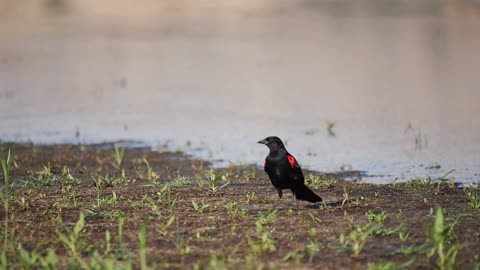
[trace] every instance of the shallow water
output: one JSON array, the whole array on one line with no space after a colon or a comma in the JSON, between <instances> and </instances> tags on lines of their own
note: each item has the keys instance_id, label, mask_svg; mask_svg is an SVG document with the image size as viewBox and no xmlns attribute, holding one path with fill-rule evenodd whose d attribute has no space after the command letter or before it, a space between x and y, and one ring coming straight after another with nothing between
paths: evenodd
<instances>
[{"instance_id":1,"label":"shallow water","mask_svg":"<svg viewBox=\"0 0 480 270\"><path fill-rule=\"evenodd\" d=\"M471 183L480 180L480 91L479 87L480 53L480 3L476 1L404 1L356 0L244 1L113 1L74 0L16 1L0 0L0 136L1 140L32 141L38 143L78 142L87 143L121 140L141 141L160 149L183 150L205 158L219 161L218 166L234 162L262 164L268 149L255 142L269 135L277 135L286 141L288 150L296 156L302 166L319 171L364 170L369 176L363 180L384 183L420 176L438 177L450 171L457 181ZM329 123L335 123L329 132Z\"/></svg>"}]
</instances>

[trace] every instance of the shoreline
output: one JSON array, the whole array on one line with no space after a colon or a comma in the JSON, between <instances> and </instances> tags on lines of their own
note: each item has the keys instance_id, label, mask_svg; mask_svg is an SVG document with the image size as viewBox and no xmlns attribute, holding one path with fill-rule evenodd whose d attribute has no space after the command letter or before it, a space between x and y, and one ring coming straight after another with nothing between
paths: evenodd
<instances>
[{"instance_id":1,"label":"shoreline","mask_svg":"<svg viewBox=\"0 0 480 270\"><path fill-rule=\"evenodd\" d=\"M105 150L112 149L116 145L128 149L132 149L143 150L151 152L166 153L174 153L182 155L185 159L200 160L209 164L210 167L217 169L224 169L232 165L239 166L255 166L261 170L260 161L258 164L250 163L232 163L226 160L220 159L206 159L199 155L195 155L195 152L202 151L197 149L190 152L192 153L186 153L182 150L169 147L167 143L159 144L155 146L148 142L139 140L121 140L117 141L108 141L92 143L71 142L69 141L62 143L43 143L23 142L0 141L0 144L11 145L17 145L27 147L50 147L63 146L93 148ZM343 166L341 170L329 171L324 171L314 170L307 168L303 168L303 170L313 174L332 176L346 180L378 185L385 185L401 183L405 183L411 181L424 181L432 183L454 181L458 187L474 187L480 184L479 180L462 181L459 179L449 177L449 174L456 171L454 169L441 176L436 177L432 176L419 176L403 177L392 175L374 175L365 170L355 170L349 169L343 170ZM376 182L371 179L380 179L384 179Z\"/></svg>"}]
</instances>

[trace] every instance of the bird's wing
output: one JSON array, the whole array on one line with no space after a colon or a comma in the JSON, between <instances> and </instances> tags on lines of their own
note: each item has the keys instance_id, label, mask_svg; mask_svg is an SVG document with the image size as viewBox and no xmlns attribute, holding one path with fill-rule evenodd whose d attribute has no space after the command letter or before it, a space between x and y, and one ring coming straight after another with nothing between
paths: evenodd
<instances>
[{"instance_id":1,"label":"bird's wing","mask_svg":"<svg viewBox=\"0 0 480 270\"><path fill-rule=\"evenodd\" d=\"M298 167L300 167L298 163L294 157L292 155L288 154L287 156L289 164L290 164L291 168Z\"/></svg>"},{"instance_id":2,"label":"bird's wing","mask_svg":"<svg viewBox=\"0 0 480 270\"><path fill-rule=\"evenodd\" d=\"M292 155L288 154L287 157L291 168L289 169L289 173L290 179L292 179L295 184L301 183L304 184L304 178L303 173L300 166L297 161Z\"/></svg>"}]
</instances>

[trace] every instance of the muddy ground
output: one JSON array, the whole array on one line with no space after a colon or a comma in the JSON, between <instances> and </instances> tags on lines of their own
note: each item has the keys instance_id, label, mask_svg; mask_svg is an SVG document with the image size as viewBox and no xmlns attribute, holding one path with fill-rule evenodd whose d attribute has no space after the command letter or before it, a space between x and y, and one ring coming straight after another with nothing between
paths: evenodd
<instances>
[{"instance_id":1,"label":"muddy ground","mask_svg":"<svg viewBox=\"0 0 480 270\"><path fill-rule=\"evenodd\" d=\"M237 166L233 164L226 169L210 169L207 162L193 159L180 153L162 153L141 148L127 148L122 156L119 147L117 155L112 145L70 145L38 146L3 143L0 150L2 159L6 158L8 149L12 150L8 193L2 177L2 206L0 212L2 243L1 268L8 268L111 269L132 268L214 269L480 269L480 198L475 197L479 188L459 188L452 179L444 182L427 179L414 179L406 183L379 185L362 183L360 172L323 173L304 171L309 186L324 199L323 203L313 204L296 202L288 191L276 206L277 194L263 171L255 166ZM146 230L146 244L141 244L141 233L144 223ZM437 208L443 208L444 218L438 217ZM84 217L84 225L77 223L82 212ZM345 181L346 178L360 181ZM78 230L73 233L76 223Z\"/></svg>"}]
</instances>

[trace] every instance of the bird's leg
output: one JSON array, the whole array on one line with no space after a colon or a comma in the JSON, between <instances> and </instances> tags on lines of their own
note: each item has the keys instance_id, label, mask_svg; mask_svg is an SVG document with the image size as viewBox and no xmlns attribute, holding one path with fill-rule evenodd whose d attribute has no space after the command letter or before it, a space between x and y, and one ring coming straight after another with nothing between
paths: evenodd
<instances>
[{"instance_id":1,"label":"bird's leg","mask_svg":"<svg viewBox=\"0 0 480 270\"><path fill-rule=\"evenodd\" d=\"M281 198L278 198L274 205L273 206L272 210L276 210L276 207L279 202L280 202Z\"/></svg>"},{"instance_id":2,"label":"bird's leg","mask_svg":"<svg viewBox=\"0 0 480 270\"><path fill-rule=\"evenodd\" d=\"M298 199L297 200L296 195L297 194L293 193L294 205L295 210L297 211L299 210L299 206Z\"/></svg>"},{"instance_id":3,"label":"bird's leg","mask_svg":"<svg viewBox=\"0 0 480 270\"><path fill-rule=\"evenodd\" d=\"M281 199L283 194L282 191L282 189L280 188L277 189L279 199L278 197L278 199L273 206L272 210L276 210L275 209L277 205Z\"/></svg>"}]
</instances>

